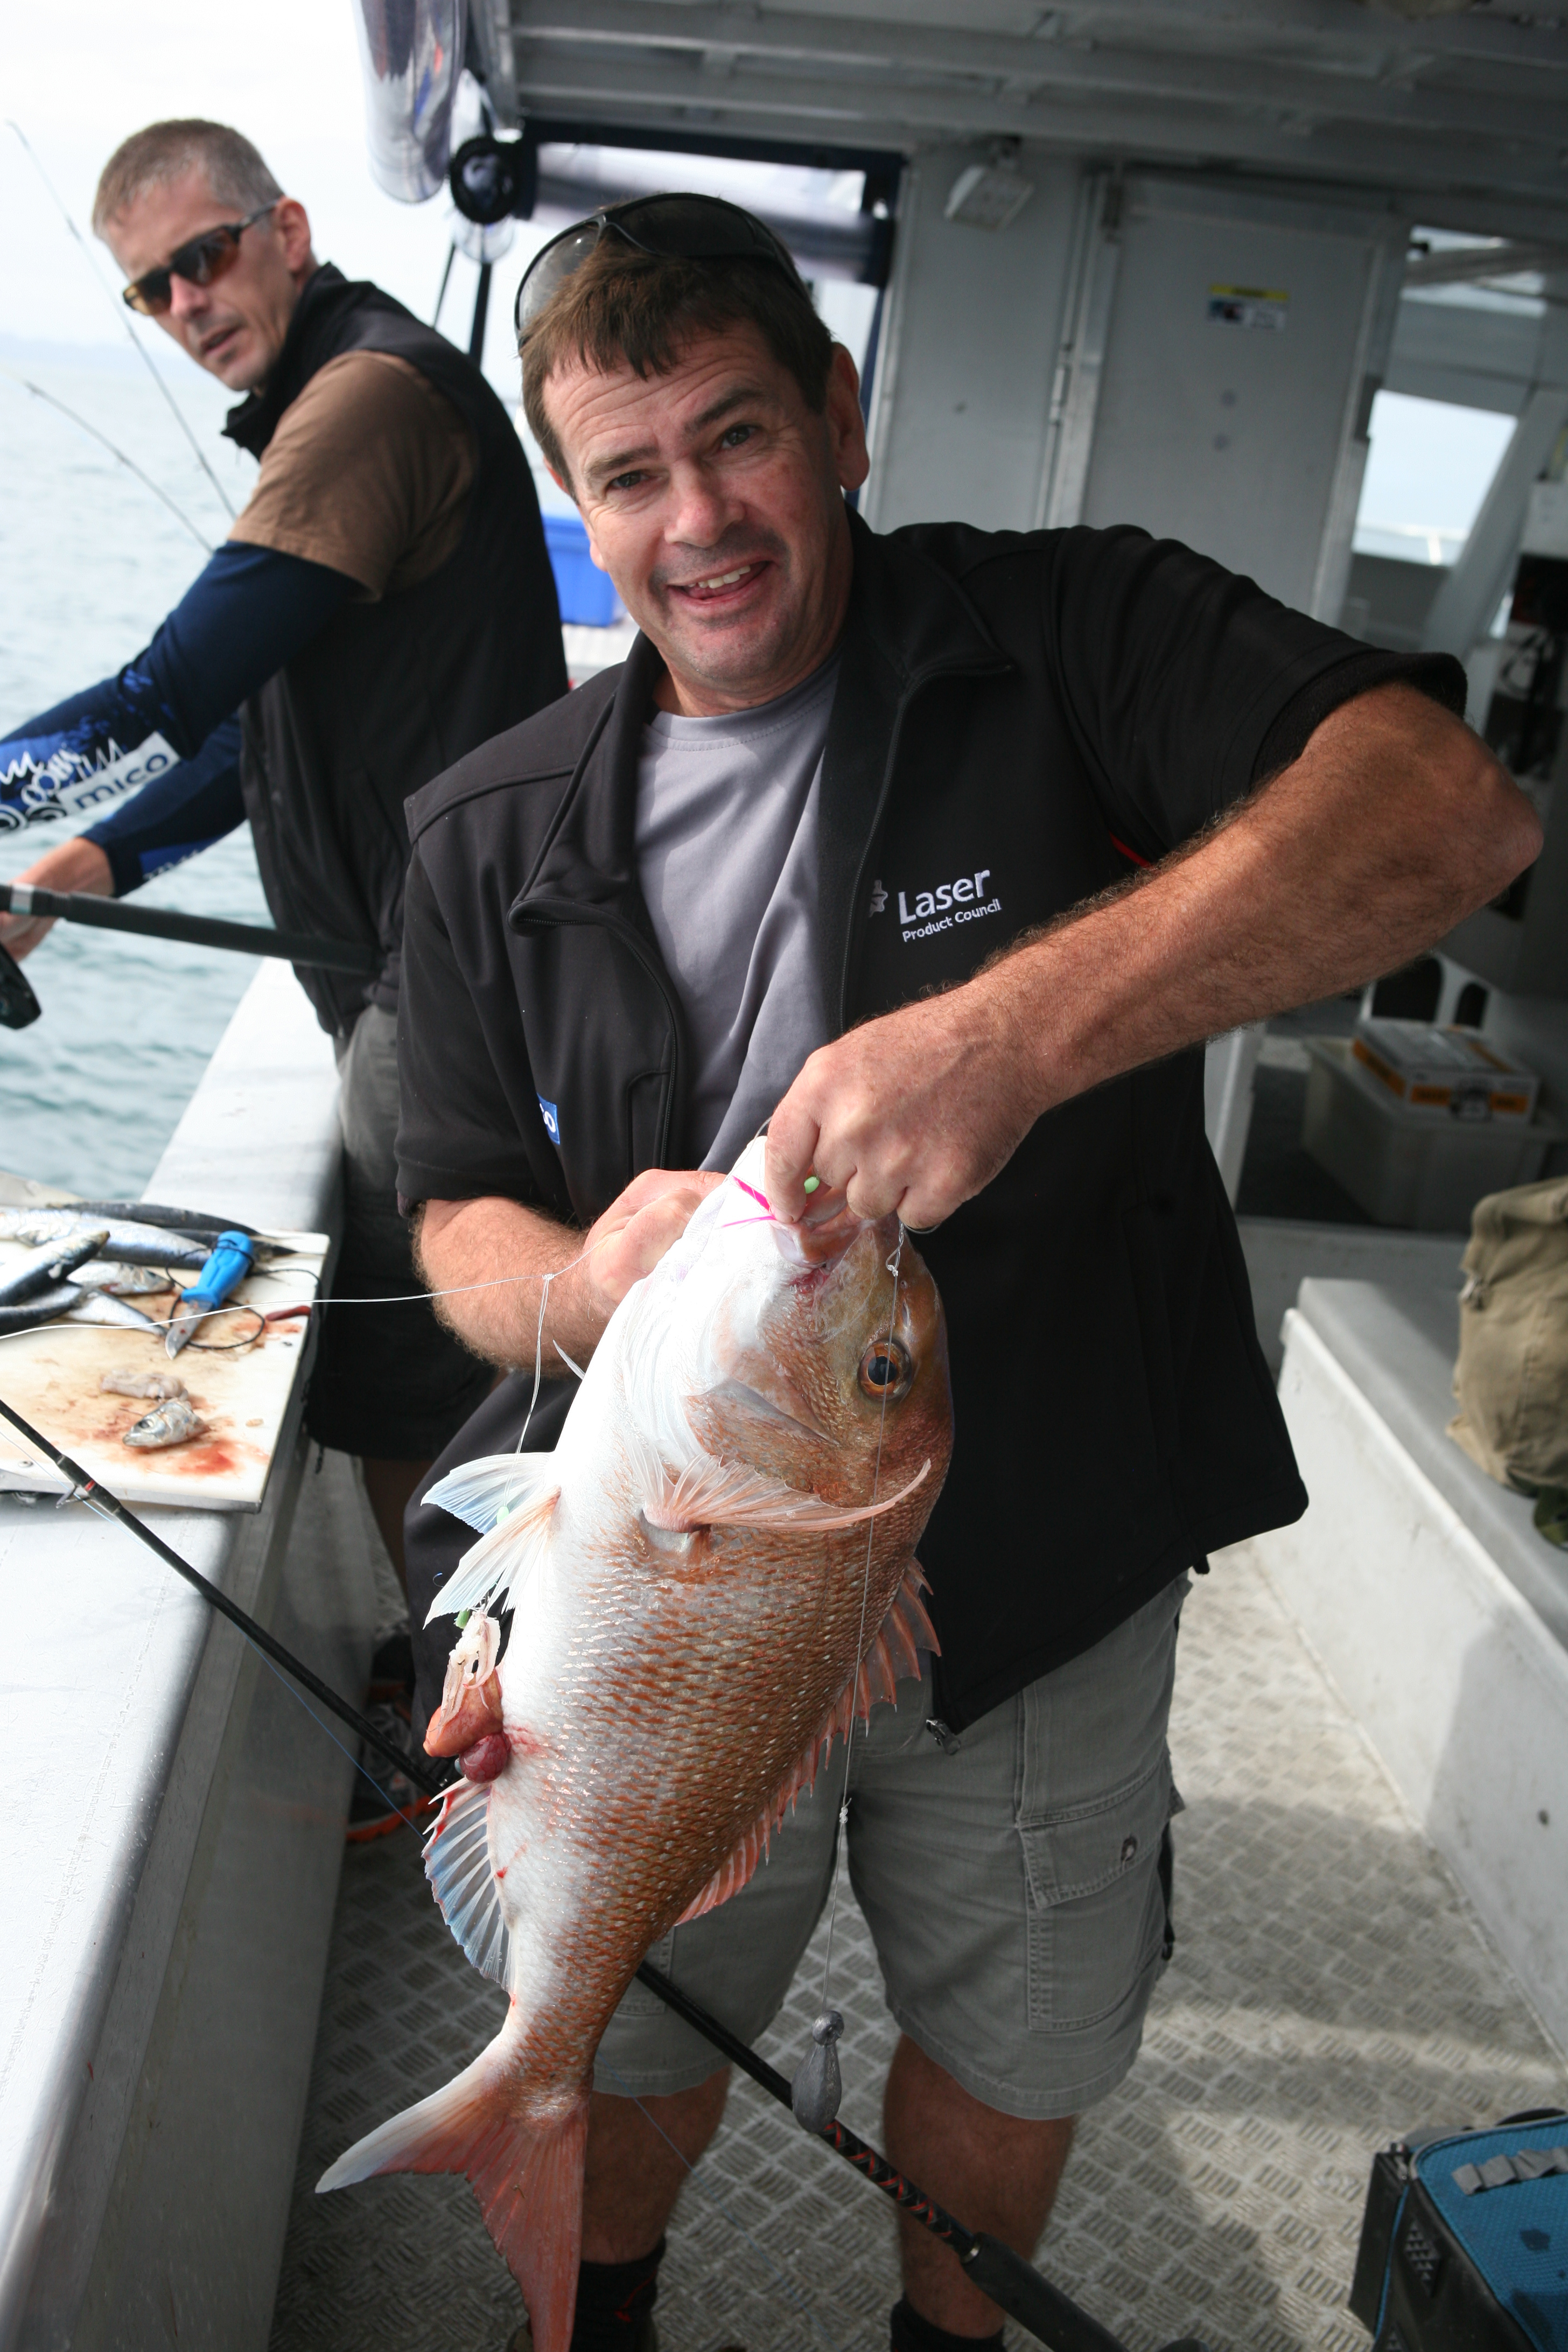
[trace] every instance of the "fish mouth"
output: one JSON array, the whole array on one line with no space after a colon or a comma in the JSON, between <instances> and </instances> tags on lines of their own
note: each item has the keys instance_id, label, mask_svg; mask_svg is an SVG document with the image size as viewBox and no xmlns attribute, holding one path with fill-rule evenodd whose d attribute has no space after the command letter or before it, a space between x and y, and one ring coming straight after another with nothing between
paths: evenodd
<instances>
[{"instance_id":1,"label":"fish mouth","mask_svg":"<svg viewBox=\"0 0 1568 2352\"><path fill-rule=\"evenodd\" d=\"M895 1213L878 1219L868 1218L851 1210L841 1194L819 1209L813 1203L813 1211L796 1223L775 1223L772 1234L780 1255L802 1280L832 1272L867 1229L886 1229L889 1249L896 1247L900 1225Z\"/></svg>"}]
</instances>

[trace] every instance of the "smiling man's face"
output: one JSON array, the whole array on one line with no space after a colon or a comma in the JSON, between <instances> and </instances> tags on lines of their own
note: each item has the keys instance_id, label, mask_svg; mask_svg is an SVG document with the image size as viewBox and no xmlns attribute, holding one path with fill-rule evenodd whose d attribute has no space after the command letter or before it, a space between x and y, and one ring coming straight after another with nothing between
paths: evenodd
<instances>
[{"instance_id":1,"label":"smiling man's face","mask_svg":"<svg viewBox=\"0 0 1568 2352\"><path fill-rule=\"evenodd\" d=\"M853 362L836 346L825 412L816 415L754 326L744 322L692 340L668 374L640 378L628 366L603 374L576 364L550 377L543 397L598 563L609 572L627 610L666 659L661 704L683 715L704 716L755 707L782 695L817 668L837 643L847 602L853 558L842 492L864 481L868 465Z\"/></svg>"},{"instance_id":2,"label":"smiling man's face","mask_svg":"<svg viewBox=\"0 0 1568 2352\"><path fill-rule=\"evenodd\" d=\"M300 204L286 198L243 233L233 266L205 288L174 277L170 310L156 321L201 365L235 391L248 392L263 387L279 355L300 289L315 267L308 219ZM177 248L217 226L236 224L249 209L215 195L204 172L197 169L167 184L154 185L105 224L102 235L129 282L167 261Z\"/></svg>"}]
</instances>

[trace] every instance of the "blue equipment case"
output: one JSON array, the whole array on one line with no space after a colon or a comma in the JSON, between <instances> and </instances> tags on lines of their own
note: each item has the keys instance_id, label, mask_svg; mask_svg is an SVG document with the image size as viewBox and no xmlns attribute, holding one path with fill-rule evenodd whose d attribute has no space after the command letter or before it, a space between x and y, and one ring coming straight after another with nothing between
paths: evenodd
<instances>
[{"instance_id":1,"label":"blue equipment case","mask_svg":"<svg viewBox=\"0 0 1568 2352\"><path fill-rule=\"evenodd\" d=\"M549 513L542 516L547 548L555 578L562 623L610 627L621 617L622 608L612 580L591 561L586 529L577 517Z\"/></svg>"},{"instance_id":2,"label":"blue equipment case","mask_svg":"<svg viewBox=\"0 0 1568 2352\"><path fill-rule=\"evenodd\" d=\"M1373 2352L1568 2352L1568 2111L1544 2110L1510 2118L1498 2126L1398 2141L1374 2159L1349 2305L1373 2336Z\"/></svg>"}]
</instances>

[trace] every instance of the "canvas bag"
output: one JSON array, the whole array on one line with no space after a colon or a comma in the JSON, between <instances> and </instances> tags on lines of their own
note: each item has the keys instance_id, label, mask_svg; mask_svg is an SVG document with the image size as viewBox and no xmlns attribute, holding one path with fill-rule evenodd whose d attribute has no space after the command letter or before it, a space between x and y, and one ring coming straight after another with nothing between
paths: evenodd
<instances>
[{"instance_id":1,"label":"canvas bag","mask_svg":"<svg viewBox=\"0 0 1568 2352\"><path fill-rule=\"evenodd\" d=\"M1460 1339L1453 1388L1459 1410L1447 1432L1489 1475L1502 1484L1524 1488L1568 1487L1568 1177L1556 1177L1484 1197L1472 1213L1472 1235L1462 1262L1466 1278L1460 1296Z\"/></svg>"}]
</instances>

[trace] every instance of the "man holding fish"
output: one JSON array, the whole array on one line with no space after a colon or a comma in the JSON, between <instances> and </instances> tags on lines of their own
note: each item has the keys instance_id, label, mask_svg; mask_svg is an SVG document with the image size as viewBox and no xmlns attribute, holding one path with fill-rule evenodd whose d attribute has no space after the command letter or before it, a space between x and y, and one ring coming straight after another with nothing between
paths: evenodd
<instances>
[{"instance_id":1,"label":"man holding fish","mask_svg":"<svg viewBox=\"0 0 1568 2352\"><path fill-rule=\"evenodd\" d=\"M447 1467L516 1447L540 1357L552 1380L525 1442L547 1447L618 1303L655 1269L765 1120L742 1191L800 1266L826 1264L873 1219L915 1231L947 1313L955 1451L919 1551L939 1645L852 1741L846 1839L900 2036L885 2095L889 2153L935 2197L1028 2254L1046 2223L1079 2114L1126 2074L1170 1938L1168 1713L1181 1599L1209 1551L1297 1517L1306 1501L1257 1339L1235 1224L1203 1133L1203 1041L1399 965L1503 887L1540 846L1530 806L1462 719L1458 665L1377 652L1285 608L1195 553L1131 529L1009 534L939 524L874 535L845 503L868 472L855 372L766 226L714 198L669 195L611 208L547 246L522 283L517 312L529 421L641 633L627 663L471 755L413 799L401 1023L399 1177L446 1318L477 1352L512 1371L447 1454ZM647 2347L665 2222L726 2095L710 2049L636 1987L605 2032L590 2118L574 2345ZM653 1957L713 2013L749 2038L777 2011L832 1881L841 1765L798 1804L744 1889L663 1937ZM906 2227L895 2352L999 2345L999 2315L941 2245ZM783 1364L720 1382L786 1465L826 1441ZM409 1514L415 1615L450 1580L469 1535L432 1502ZM421 1663L433 1711L453 1626L437 1612Z\"/></svg>"}]
</instances>

